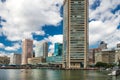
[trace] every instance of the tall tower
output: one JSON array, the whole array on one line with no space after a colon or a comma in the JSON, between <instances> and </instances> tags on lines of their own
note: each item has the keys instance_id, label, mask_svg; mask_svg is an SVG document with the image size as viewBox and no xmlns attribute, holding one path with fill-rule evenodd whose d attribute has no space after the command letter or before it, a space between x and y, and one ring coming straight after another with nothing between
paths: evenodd
<instances>
[{"instance_id":1,"label":"tall tower","mask_svg":"<svg viewBox=\"0 0 120 80\"><path fill-rule=\"evenodd\" d=\"M65 0L64 5L64 29L63 44L64 42L63 46L63 50L64 56L63 54L65 66L67 68L82 68L82 67L86 68L87 64L87 60L88 46L88 0Z\"/></svg>"},{"instance_id":2,"label":"tall tower","mask_svg":"<svg viewBox=\"0 0 120 80\"><path fill-rule=\"evenodd\" d=\"M28 58L31 58L32 57L33 49L33 40L27 39L26 38L23 42L22 47L23 52L22 55L22 64L28 64Z\"/></svg>"},{"instance_id":3,"label":"tall tower","mask_svg":"<svg viewBox=\"0 0 120 80\"><path fill-rule=\"evenodd\" d=\"M43 42L43 58L49 57L48 56L48 43L47 42Z\"/></svg>"}]
</instances>

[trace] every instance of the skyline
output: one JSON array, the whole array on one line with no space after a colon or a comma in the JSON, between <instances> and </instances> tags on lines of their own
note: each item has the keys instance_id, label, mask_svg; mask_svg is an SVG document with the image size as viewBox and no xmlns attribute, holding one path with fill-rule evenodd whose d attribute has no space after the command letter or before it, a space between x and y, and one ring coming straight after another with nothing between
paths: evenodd
<instances>
[{"instance_id":1,"label":"skyline","mask_svg":"<svg viewBox=\"0 0 120 80\"><path fill-rule=\"evenodd\" d=\"M11 53L15 52L20 53L21 51L21 44L23 39L25 38L29 38L34 40L34 44L44 40L49 42L49 49L52 53L54 49L54 43L58 42L62 43L63 29L63 11L62 13L63 7L63 0L50 0L52 1L47 0L41 1L43 0L35 0L34 2L31 0L25 0L27 1L21 0L0 0L4 2L0 2L0 18L2 26L0 26L0 53L3 52L7 53ZM90 46L88 47L92 48L97 47L97 46L101 40L104 40L108 45L108 47L115 47L117 42L120 42L120 35L119 37L120 29L120 4L119 0L89 0L89 40ZM46 4L46 5L43 4L47 3ZM31 6L32 3L32 8Z\"/></svg>"}]
</instances>

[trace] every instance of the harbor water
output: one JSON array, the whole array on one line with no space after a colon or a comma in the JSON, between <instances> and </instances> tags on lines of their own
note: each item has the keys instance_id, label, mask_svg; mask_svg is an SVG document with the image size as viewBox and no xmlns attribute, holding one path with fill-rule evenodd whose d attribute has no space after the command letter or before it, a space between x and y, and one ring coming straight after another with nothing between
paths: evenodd
<instances>
[{"instance_id":1,"label":"harbor water","mask_svg":"<svg viewBox=\"0 0 120 80\"><path fill-rule=\"evenodd\" d=\"M103 71L91 70L60 70L44 69L0 69L0 80L120 80L120 76L110 76L106 75L109 73L107 71Z\"/></svg>"}]
</instances>

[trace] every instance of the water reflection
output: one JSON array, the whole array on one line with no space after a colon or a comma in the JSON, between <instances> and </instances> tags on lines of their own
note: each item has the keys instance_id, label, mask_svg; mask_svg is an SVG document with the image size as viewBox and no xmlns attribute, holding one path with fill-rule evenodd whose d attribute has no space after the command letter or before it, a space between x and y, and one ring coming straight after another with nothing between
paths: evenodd
<instances>
[{"instance_id":1,"label":"water reflection","mask_svg":"<svg viewBox=\"0 0 120 80\"><path fill-rule=\"evenodd\" d=\"M6 73L6 78L10 80L16 80L14 79L18 80L19 76L15 74L19 74L19 71L17 70L7 70L5 71Z\"/></svg>"},{"instance_id":2,"label":"water reflection","mask_svg":"<svg viewBox=\"0 0 120 80\"><path fill-rule=\"evenodd\" d=\"M1 69L0 72L0 80L9 80L8 77L3 77L5 76L9 76L6 71L5 69Z\"/></svg>"},{"instance_id":3,"label":"water reflection","mask_svg":"<svg viewBox=\"0 0 120 80\"><path fill-rule=\"evenodd\" d=\"M107 80L120 80L120 76L109 76Z\"/></svg>"},{"instance_id":4,"label":"water reflection","mask_svg":"<svg viewBox=\"0 0 120 80\"><path fill-rule=\"evenodd\" d=\"M0 72L0 80L120 80L120 76L108 76L106 72L95 71L91 71L75 70L57 70L41 69L21 69L23 70L17 69L8 69L4 70L6 69L1 69Z\"/></svg>"},{"instance_id":5,"label":"water reflection","mask_svg":"<svg viewBox=\"0 0 120 80\"><path fill-rule=\"evenodd\" d=\"M32 80L32 70L30 69L24 69L20 70L20 72L21 80Z\"/></svg>"}]
</instances>

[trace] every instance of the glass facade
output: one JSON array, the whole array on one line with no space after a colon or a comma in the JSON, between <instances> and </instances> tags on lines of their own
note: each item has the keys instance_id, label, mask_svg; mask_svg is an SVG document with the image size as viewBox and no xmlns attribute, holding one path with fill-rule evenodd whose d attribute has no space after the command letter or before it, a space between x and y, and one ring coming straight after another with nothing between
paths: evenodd
<instances>
[{"instance_id":1,"label":"glass facade","mask_svg":"<svg viewBox=\"0 0 120 80\"><path fill-rule=\"evenodd\" d=\"M63 57L61 56L50 56L52 57L47 57L46 60L47 63L62 63Z\"/></svg>"},{"instance_id":2,"label":"glass facade","mask_svg":"<svg viewBox=\"0 0 120 80\"><path fill-rule=\"evenodd\" d=\"M47 42L40 42L42 43L38 43L35 48L35 57L41 57L46 58L48 55L48 46Z\"/></svg>"},{"instance_id":3,"label":"glass facade","mask_svg":"<svg viewBox=\"0 0 120 80\"><path fill-rule=\"evenodd\" d=\"M43 55L43 47L41 43L40 43L36 45L35 50L35 57L42 57Z\"/></svg>"},{"instance_id":4,"label":"glass facade","mask_svg":"<svg viewBox=\"0 0 120 80\"><path fill-rule=\"evenodd\" d=\"M59 43L55 43L54 54L54 56L62 56L62 48L63 44Z\"/></svg>"},{"instance_id":5,"label":"glass facade","mask_svg":"<svg viewBox=\"0 0 120 80\"><path fill-rule=\"evenodd\" d=\"M66 2L64 4L64 51L65 49L64 54L65 67L66 66L68 68L74 67L75 68L81 67L81 63L83 66L83 63L85 68L87 60L87 58L86 60L87 52L87 48L88 44L87 37L88 39L87 30L88 32L87 27L87 22L88 24L87 15L87 0L66 0Z\"/></svg>"}]
</instances>

